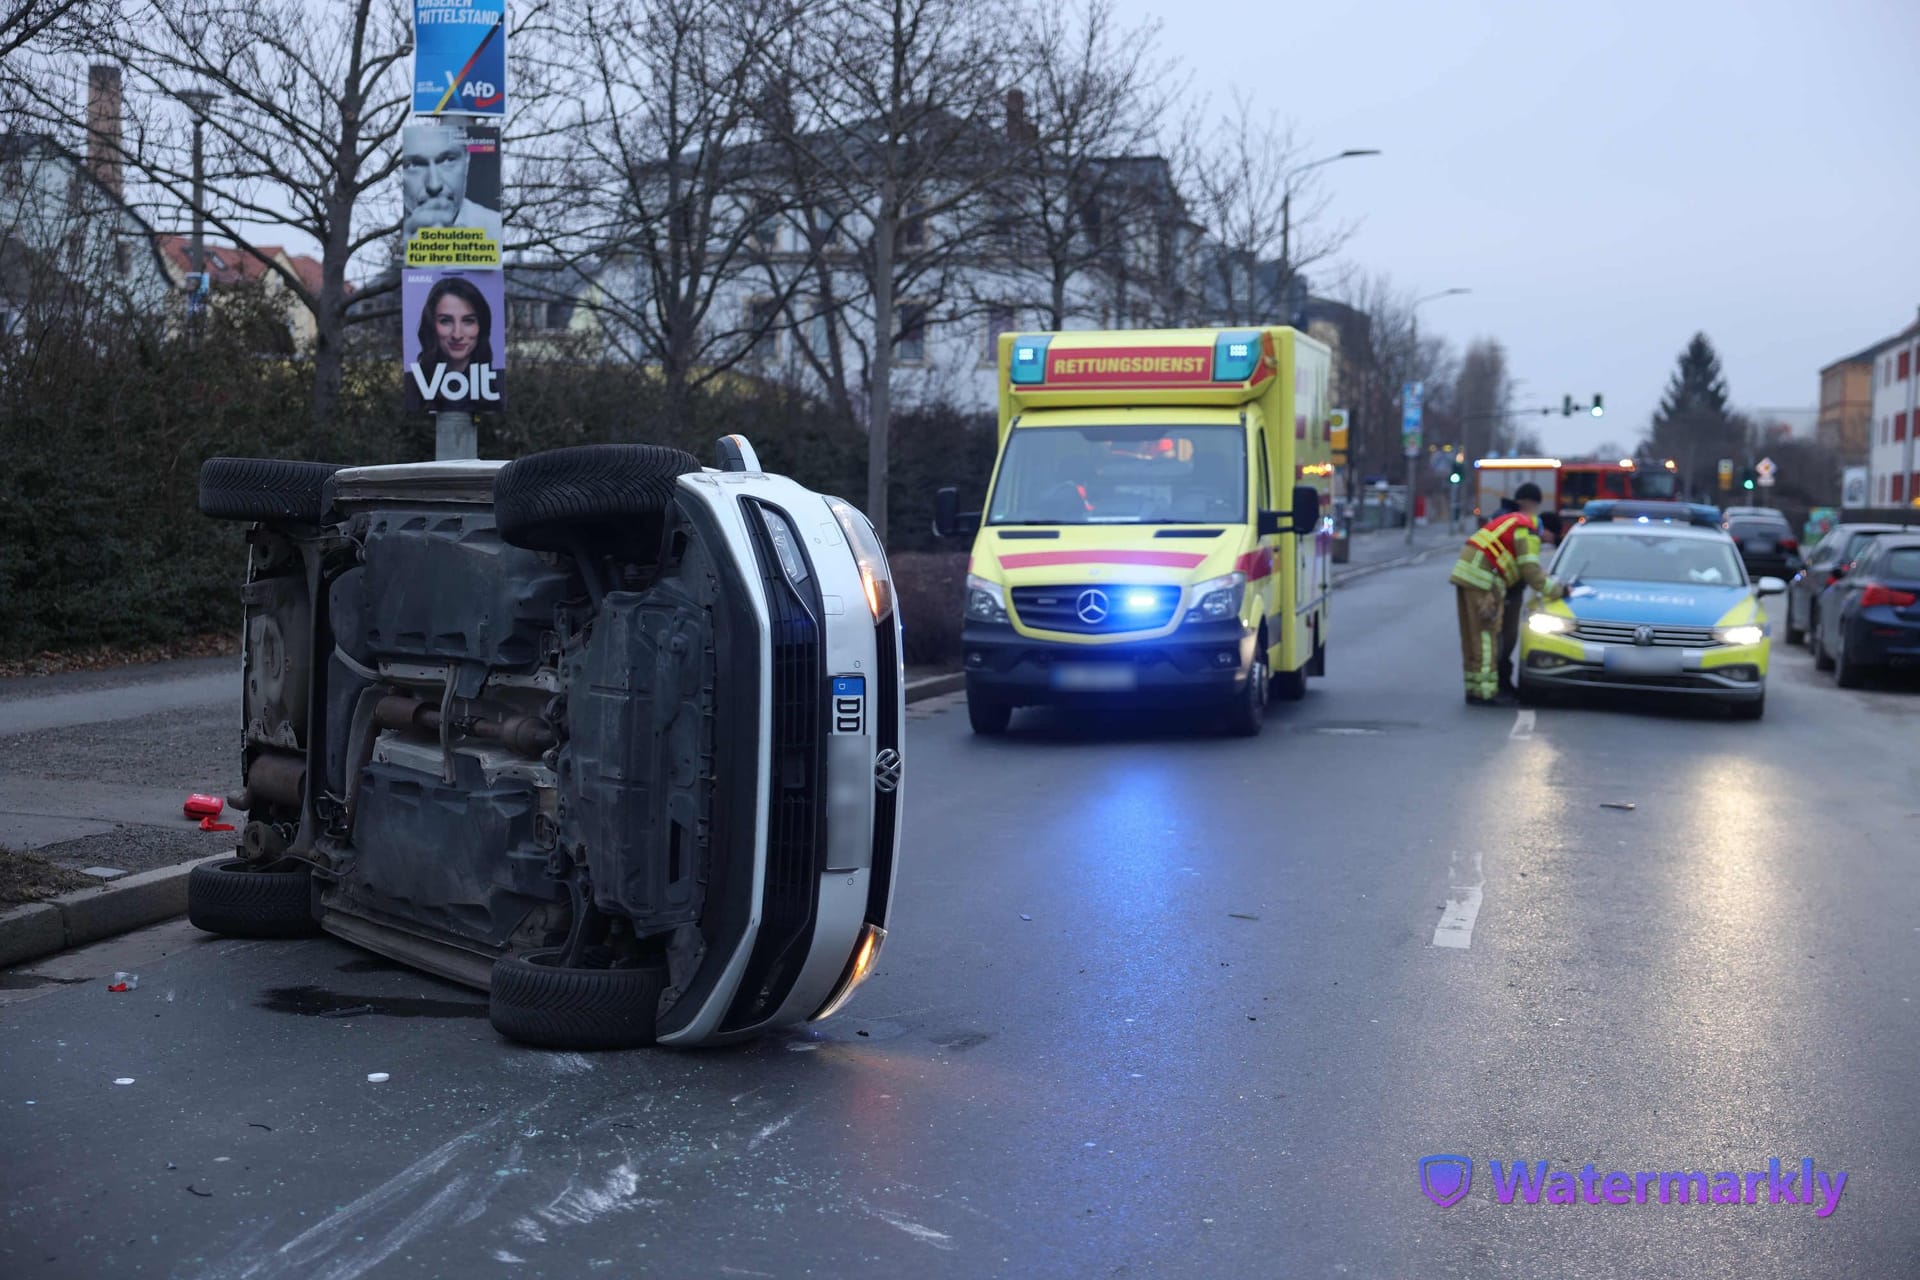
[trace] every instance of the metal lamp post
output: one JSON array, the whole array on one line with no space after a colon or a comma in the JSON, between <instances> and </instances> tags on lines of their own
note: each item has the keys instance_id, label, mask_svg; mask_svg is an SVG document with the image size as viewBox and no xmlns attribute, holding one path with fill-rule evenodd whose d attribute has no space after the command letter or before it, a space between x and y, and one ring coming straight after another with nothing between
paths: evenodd
<instances>
[{"instance_id":1,"label":"metal lamp post","mask_svg":"<svg viewBox=\"0 0 1920 1280\"><path fill-rule=\"evenodd\" d=\"M192 157L192 180L193 184L190 250L190 263L195 276L194 293L203 300L208 292L205 287L204 196L205 173L203 143L203 129L211 106L221 96L207 89L183 90L177 95L193 112ZM189 311L197 320L198 307L190 303Z\"/></svg>"},{"instance_id":2,"label":"metal lamp post","mask_svg":"<svg viewBox=\"0 0 1920 1280\"><path fill-rule=\"evenodd\" d=\"M1293 273L1290 251L1290 210L1292 186L1292 178L1315 168L1349 158L1381 155L1382 151L1378 149L1348 149L1301 166L1290 175L1283 190L1281 251L1280 260L1285 274L1282 285L1290 289Z\"/></svg>"},{"instance_id":3,"label":"metal lamp post","mask_svg":"<svg viewBox=\"0 0 1920 1280\"><path fill-rule=\"evenodd\" d=\"M1406 544L1411 546L1414 538L1415 520L1415 502L1418 484L1419 453L1417 449L1410 452L1407 457L1406 530ZM1410 307L1411 349L1412 360L1418 360L1417 308L1426 302L1445 297L1470 293L1470 289L1463 287L1455 287L1417 299Z\"/></svg>"}]
</instances>

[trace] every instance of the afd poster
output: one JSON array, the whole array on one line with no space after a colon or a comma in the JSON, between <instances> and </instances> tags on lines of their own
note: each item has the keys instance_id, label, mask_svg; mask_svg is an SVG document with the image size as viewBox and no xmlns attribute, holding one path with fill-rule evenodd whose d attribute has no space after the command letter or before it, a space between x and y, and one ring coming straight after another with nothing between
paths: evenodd
<instances>
[{"instance_id":1,"label":"afd poster","mask_svg":"<svg viewBox=\"0 0 1920 1280\"><path fill-rule=\"evenodd\" d=\"M415 78L413 113L427 115L458 114L504 116L506 112L505 0L414 0Z\"/></svg>"},{"instance_id":2,"label":"afd poster","mask_svg":"<svg viewBox=\"0 0 1920 1280\"><path fill-rule=\"evenodd\" d=\"M402 274L403 382L409 412L488 412L502 408L505 350L504 276L501 271L406 269Z\"/></svg>"},{"instance_id":3,"label":"afd poster","mask_svg":"<svg viewBox=\"0 0 1920 1280\"><path fill-rule=\"evenodd\" d=\"M498 129L449 120L403 127L400 169L403 192L403 233L406 267L499 267L502 258L501 159Z\"/></svg>"}]
</instances>

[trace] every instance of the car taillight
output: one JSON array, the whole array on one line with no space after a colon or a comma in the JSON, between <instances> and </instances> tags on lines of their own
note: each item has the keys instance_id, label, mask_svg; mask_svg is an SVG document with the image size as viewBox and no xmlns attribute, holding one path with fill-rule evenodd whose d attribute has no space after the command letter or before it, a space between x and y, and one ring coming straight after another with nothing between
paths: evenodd
<instances>
[{"instance_id":1,"label":"car taillight","mask_svg":"<svg viewBox=\"0 0 1920 1280\"><path fill-rule=\"evenodd\" d=\"M1797 551L1799 545L1796 538L1789 537L1779 539L1778 546L1781 550L1788 551Z\"/></svg>"},{"instance_id":2,"label":"car taillight","mask_svg":"<svg viewBox=\"0 0 1920 1280\"><path fill-rule=\"evenodd\" d=\"M1859 601L1861 607L1869 607L1879 605L1898 607L1907 607L1916 604L1916 593L1894 589L1881 584L1870 584L1865 587Z\"/></svg>"}]
</instances>

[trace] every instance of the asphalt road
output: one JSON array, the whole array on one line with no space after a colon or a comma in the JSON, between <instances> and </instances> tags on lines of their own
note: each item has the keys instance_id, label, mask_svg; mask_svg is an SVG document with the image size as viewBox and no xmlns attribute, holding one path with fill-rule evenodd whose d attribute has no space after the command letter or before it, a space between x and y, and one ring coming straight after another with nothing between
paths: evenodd
<instances>
[{"instance_id":1,"label":"asphalt road","mask_svg":"<svg viewBox=\"0 0 1920 1280\"><path fill-rule=\"evenodd\" d=\"M1442 564L1369 575L1339 593L1329 676L1253 741L1216 739L1181 721L1018 716L1007 739L973 739L956 699L915 706L909 732L908 848L892 935L872 984L831 1022L732 1051L584 1056L528 1052L495 1039L478 995L391 967L333 941L237 944L162 925L0 983L0 1274L15 1276L836 1276L908 1269L917 1276L1915 1276L1920 1271L1920 1131L1914 1098L1920 1049L1920 689L1839 692L1800 652L1778 652L1767 719L1756 724L1611 706L1494 712L1463 707ZM1769 1157L1848 1174L1839 1208L1823 1218L1814 1205L1501 1205L1487 1185L1487 1157L1631 1171L1767 1171ZM1473 1190L1450 1209L1421 1195L1416 1160L1440 1152L1475 1158ZM109 995L103 977L137 969L137 991Z\"/></svg>"}]
</instances>

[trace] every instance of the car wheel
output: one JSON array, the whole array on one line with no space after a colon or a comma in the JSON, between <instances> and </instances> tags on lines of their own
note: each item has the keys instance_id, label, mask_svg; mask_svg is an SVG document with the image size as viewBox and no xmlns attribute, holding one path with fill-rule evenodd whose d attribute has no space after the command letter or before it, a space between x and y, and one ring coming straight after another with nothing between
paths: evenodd
<instances>
[{"instance_id":1,"label":"car wheel","mask_svg":"<svg viewBox=\"0 0 1920 1280\"><path fill-rule=\"evenodd\" d=\"M505 956L493 966L489 997L489 1020L499 1033L520 1043L541 1048L576 1050L634 1048L655 1043L658 1002L669 981L665 965L630 968L563 968L559 948Z\"/></svg>"},{"instance_id":2,"label":"car wheel","mask_svg":"<svg viewBox=\"0 0 1920 1280\"><path fill-rule=\"evenodd\" d=\"M1806 632L1794 623L1794 612L1790 596L1787 603L1785 626L1785 642L1789 644L1800 644L1806 639Z\"/></svg>"},{"instance_id":3,"label":"car wheel","mask_svg":"<svg viewBox=\"0 0 1920 1280\"><path fill-rule=\"evenodd\" d=\"M1260 734L1264 719L1264 710L1267 697L1267 671L1265 661L1257 655L1242 690L1231 703L1228 724L1228 731L1235 736L1251 737Z\"/></svg>"},{"instance_id":4,"label":"car wheel","mask_svg":"<svg viewBox=\"0 0 1920 1280\"><path fill-rule=\"evenodd\" d=\"M1732 709L1733 718L1741 720L1759 720L1764 716L1765 706L1765 696L1763 691L1761 696L1749 702L1744 702L1733 704Z\"/></svg>"},{"instance_id":5,"label":"car wheel","mask_svg":"<svg viewBox=\"0 0 1920 1280\"><path fill-rule=\"evenodd\" d=\"M212 518L247 521L278 521L320 524L326 507L324 488L341 464L265 459L218 457L207 460L200 469L198 504L201 513Z\"/></svg>"},{"instance_id":6,"label":"car wheel","mask_svg":"<svg viewBox=\"0 0 1920 1280\"><path fill-rule=\"evenodd\" d=\"M1823 630L1816 624L1811 631L1811 647L1815 668L1819 671L1831 671L1834 665L1833 658L1826 652Z\"/></svg>"},{"instance_id":7,"label":"car wheel","mask_svg":"<svg viewBox=\"0 0 1920 1280\"><path fill-rule=\"evenodd\" d=\"M304 868L293 871L260 871L236 859L196 866L189 874L187 889L187 912L190 923L203 931L223 936L258 939L292 938L316 935L320 929L311 911L311 874Z\"/></svg>"},{"instance_id":8,"label":"car wheel","mask_svg":"<svg viewBox=\"0 0 1920 1280\"><path fill-rule=\"evenodd\" d=\"M974 733L983 736L998 736L1007 732L1013 708L1007 703L970 692L966 695L970 725Z\"/></svg>"},{"instance_id":9,"label":"car wheel","mask_svg":"<svg viewBox=\"0 0 1920 1280\"><path fill-rule=\"evenodd\" d=\"M1817 606L1811 601L1808 607L1808 618L1804 636L1805 642L1810 651L1817 650L1818 642L1818 634L1820 625Z\"/></svg>"},{"instance_id":10,"label":"car wheel","mask_svg":"<svg viewBox=\"0 0 1920 1280\"><path fill-rule=\"evenodd\" d=\"M664 514L672 504L679 475L701 471L699 460L681 450L654 445L606 444L549 450L510 462L495 477L494 491L495 513L501 538L512 545L533 550L572 553L579 549L649 559L658 549Z\"/></svg>"},{"instance_id":11,"label":"car wheel","mask_svg":"<svg viewBox=\"0 0 1920 1280\"><path fill-rule=\"evenodd\" d=\"M1865 670L1860 664L1848 660L1844 620L1836 637L1838 646L1832 657L1831 662L1837 685L1842 688L1853 689L1861 687L1865 680Z\"/></svg>"}]
</instances>

